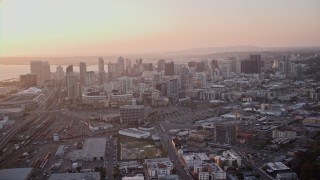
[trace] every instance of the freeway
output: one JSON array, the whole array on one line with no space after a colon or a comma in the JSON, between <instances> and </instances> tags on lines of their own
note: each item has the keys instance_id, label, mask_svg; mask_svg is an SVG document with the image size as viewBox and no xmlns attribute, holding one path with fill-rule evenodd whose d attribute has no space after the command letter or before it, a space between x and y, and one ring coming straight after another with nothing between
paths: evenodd
<instances>
[{"instance_id":1,"label":"freeway","mask_svg":"<svg viewBox=\"0 0 320 180\"><path fill-rule=\"evenodd\" d=\"M189 173L189 172L184 169L181 164L180 161L178 154L177 154L175 149L170 141L171 141L170 137L168 137L166 132L164 130L161 125L157 124L156 124L155 128L162 144L164 149L168 152L168 154L169 158L173 161L175 168L177 172L183 180L193 179Z\"/></svg>"}]
</instances>

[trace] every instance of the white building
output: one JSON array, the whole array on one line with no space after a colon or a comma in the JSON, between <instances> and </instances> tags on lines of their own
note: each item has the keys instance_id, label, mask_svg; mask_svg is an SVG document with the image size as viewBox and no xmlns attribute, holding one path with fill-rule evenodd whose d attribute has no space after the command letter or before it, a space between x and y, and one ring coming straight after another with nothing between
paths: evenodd
<instances>
[{"instance_id":1,"label":"white building","mask_svg":"<svg viewBox=\"0 0 320 180\"><path fill-rule=\"evenodd\" d=\"M216 156L215 159L216 163L221 166L223 164L225 164L229 166L233 166L233 163L235 163L239 166L243 165L242 164L242 158L235 152L231 150L227 150L222 153L222 156Z\"/></svg>"},{"instance_id":2,"label":"white building","mask_svg":"<svg viewBox=\"0 0 320 180\"><path fill-rule=\"evenodd\" d=\"M129 128L127 129L119 130L119 134L122 135L132 137L141 139L144 138L148 138L150 136L150 132L139 130L135 128Z\"/></svg>"},{"instance_id":3,"label":"white building","mask_svg":"<svg viewBox=\"0 0 320 180\"><path fill-rule=\"evenodd\" d=\"M145 159L145 163L147 168L147 171L148 173L151 178L158 178L162 176L170 175L172 172L173 168L173 164L170 160L170 158L159 158L157 159Z\"/></svg>"},{"instance_id":4,"label":"white building","mask_svg":"<svg viewBox=\"0 0 320 180\"><path fill-rule=\"evenodd\" d=\"M145 179L143 175L144 174L138 174L136 175L131 177L127 177L129 176L122 177L122 180L144 180Z\"/></svg>"},{"instance_id":5,"label":"white building","mask_svg":"<svg viewBox=\"0 0 320 180\"><path fill-rule=\"evenodd\" d=\"M221 169L217 164L213 163L204 163L200 165L195 165L194 168L194 173L197 174L198 174L198 179L201 180L223 180L227 179L226 176L226 172Z\"/></svg>"},{"instance_id":6,"label":"white building","mask_svg":"<svg viewBox=\"0 0 320 180\"><path fill-rule=\"evenodd\" d=\"M189 154L185 154L181 155L182 158L185 164L188 168L193 168L195 166L203 164L205 161L209 161L210 159L206 154L202 153L193 153Z\"/></svg>"}]
</instances>

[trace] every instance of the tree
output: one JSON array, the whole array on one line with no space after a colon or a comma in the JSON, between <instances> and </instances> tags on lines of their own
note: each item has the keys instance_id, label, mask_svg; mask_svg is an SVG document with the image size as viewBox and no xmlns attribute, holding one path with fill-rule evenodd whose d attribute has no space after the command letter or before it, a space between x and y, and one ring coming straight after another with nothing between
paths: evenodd
<instances>
[{"instance_id":1,"label":"tree","mask_svg":"<svg viewBox=\"0 0 320 180\"><path fill-rule=\"evenodd\" d=\"M239 172L236 174L236 175L239 180L243 180L244 178L244 177L243 173Z\"/></svg>"},{"instance_id":2,"label":"tree","mask_svg":"<svg viewBox=\"0 0 320 180\"><path fill-rule=\"evenodd\" d=\"M80 172L82 168L83 167L79 166L76 168L77 172Z\"/></svg>"},{"instance_id":3,"label":"tree","mask_svg":"<svg viewBox=\"0 0 320 180\"><path fill-rule=\"evenodd\" d=\"M232 161L232 165L234 168L238 168L238 164L237 161Z\"/></svg>"}]
</instances>

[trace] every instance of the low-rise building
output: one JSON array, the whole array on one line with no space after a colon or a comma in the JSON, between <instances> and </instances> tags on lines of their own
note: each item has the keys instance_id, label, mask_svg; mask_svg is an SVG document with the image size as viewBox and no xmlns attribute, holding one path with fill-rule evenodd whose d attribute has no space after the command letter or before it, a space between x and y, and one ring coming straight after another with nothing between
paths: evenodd
<instances>
[{"instance_id":1,"label":"low-rise building","mask_svg":"<svg viewBox=\"0 0 320 180\"><path fill-rule=\"evenodd\" d=\"M30 178L31 178L32 172L33 172L33 168L14 168L10 169L1 169L0 172L0 179L7 180L16 180L20 179L22 180L26 180Z\"/></svg>"},{"instance_id":2,"label":"low-rise building","mask_svg":"<svg viewBox=\"0 0 320 180\"><path fill-rule=\"evenodd\" d=\"M210 161L210 158L204 153L188 153L190 154L185 154L181 155L182 158L184 163L188 168L192 168L197 165L200 165L207 161Z\"/></svg>"},{"instance_id":3,"label":"low-rise building","mask_svg":"<svg viewBox=\"0 0 320 180\"><path fill-rule=\"evenodd\" d=\"M90 122L89 125L89 129L92 131L105 130L109 128L110 128L114 127L110 124L108 124L104 122Z\"/></svg>"},{"instance_id":4,"label":"low-rise building","mask_svg":"<svg viewBox=\"0 0 320 180\"><path fill-rule=\"evenodd\" d=\"M172 174L173 167L173 163L170 160L170 158L160 158L156 159L145 159L145 162L148 174L151 178L157 178L168 175Z\"/></svg>"},{"instance_id":5,"label":"low-rise building","mask_svg":"<svg viewBox=\"0 0 320 180\"><path fill-rule=\"evenodd\" d=\"M4 117L8 117L10 119L14 119L21 118L23 116L24 110L23 108L18 108L19 107L15 108L8 108L0 109L0 119L4 119Z\"/></svg>"},{"instance_id":6,"label":"low-rise building","mask_svg":"<svg viewBox=\"0 0 320 180\"><path fill-rule=\"evenodd\" d=\"M142 138L148 138L150 136L150 132L144 131L134 128L129 128L127 129L119 130L119 134L122 135L132 137L141 139Z\"/></svg>"},{"instance_id":7,"label":"low-rise building","mask_svg":"<svg viewBox=\"0 0 320 180\"><path fill-rule=\"evenodd\" d=\"M296 132L292 130L286 129L274 129L272 132L272 138L286 138L292 140L296 138Z\"/></svg>"},{"instance_id":8,"label":"low-rise building","mask_svg":"<svg viewBox=\"0 0 320 180\"><path fill-rule=\"evenodd\" d=\"M303 124L306 126L315 127L320 127L320 117L308 117L303 120Z\"/></svg>"},{"instance_id":9,"label":"low-rise building","mask_svg":"<svg viewBox=\"0 0 320 180\"><path fill-rule=\"evenodd\" d=\"M100 172L89 172L87 173L69 173L55 174L51 174L48 180L54 180L71 179L85 179L96 180L100 180Z\"/></svg>"},{"instance_id":10,"label":"low-rise building","mask_svg":"<svg viewBox=\"0 0 320 180\"><path fill-rule=\"evenodd\" d=\"M269 164L268 162L266 166L267 168L267 172L271 174L276 174L284 172L286 172L290 171L290 168L285 165L281 162L269 162Z\"/></svg>"},{"instance_id":11,"label":"low-rise building","mask_svg":"<svg viewBox=\"0 0 320 180\"><path fill-rule=\"evenodd\" d=\"M78 150L75 150L67 154L72 161L82 160L86 161L101 160L105 159L105 155L106 145L107 141L106 138L88 138L86 139L85 140L82 149Z\"/></svg>"},{"instance_id":12,"label":"low-rise building","mask_svg":"<svg viewBox=\"0 0 320 180\"><path fill-rule=\"evenodd\" d=\"M65 146L64 145L60 145L57 150L55 154L55 158L59 159L63 158L63 157L65 153L65 148L64 150Z\"/></svg>"},{"instance_id":13,"label":"low-rise building","mask_svg":"<svg viewBox=\"0 0 320 180\"><path fill-rule=\"evenodd\" d=\"M129 176L131 177L128 176L122 177L122 180L144 180L145 179L143 174L138 174L134 176Z\"/></svg>"},{"instance_id":14,"label":"low-rise building","mask_svg":"<svg viewBox=\"0 0 320 180\"><path fill-rule=\"evenodd\" d=\"M222 156L217 156L214 158L216 162L219 166L225 165L232 166L235 164L238 166L241 166L242 164L242 158L235 152L231 150L227 150L222 153Z\"/></svg>"},{"instance_id":15,"label":"low-rise building","mask_svg":"<svg viewBox=\"0 0 320 180\"><path fill-rule=\"evenodd\" d=\"M194 173L198 178L200 180L223 180L227 179L226 176L226 172L221 169L217 164L213 163L206 163L199 165L195 165L194 168Z\"/></svg>"}]
</instances>

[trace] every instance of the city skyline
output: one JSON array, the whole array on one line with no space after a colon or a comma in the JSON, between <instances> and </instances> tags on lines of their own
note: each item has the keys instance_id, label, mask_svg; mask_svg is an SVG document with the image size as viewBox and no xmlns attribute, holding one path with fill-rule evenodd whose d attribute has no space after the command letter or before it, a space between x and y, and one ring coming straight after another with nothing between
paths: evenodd
<instances>
[{"instance_id":1,"label":"city skyline","mask_svg":"<svg viewBox=\"0 0 320 180\"><path fill-rule=\"evenodd\" d=\"M0 56L68 56L119 55L147 53L160 53L187 49L207 47L218 47L240 45L252 45L264 47L301 47L320 46L320 23L317 19L320 15L320 2L316 0L304 0L259 1L247 0L235 1L231 0L225 1L160 1L136 1L132 2L120 1L95 1L95 3L84 1L75 1L61 2L57 1L25 2L2 0L0 4L1 21L0 36L2 40L0 44Z\"/></svg>"}]
</instances>

